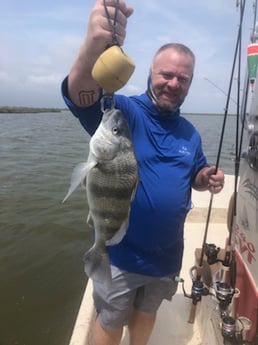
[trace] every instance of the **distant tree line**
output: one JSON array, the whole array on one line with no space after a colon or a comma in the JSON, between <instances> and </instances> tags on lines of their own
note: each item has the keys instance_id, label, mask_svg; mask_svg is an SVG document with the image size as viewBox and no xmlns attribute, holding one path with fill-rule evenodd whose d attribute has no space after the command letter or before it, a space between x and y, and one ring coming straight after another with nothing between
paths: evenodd
<instances>
[{"instance_id":1,"label":"distant tree line","mask_svg":"<svg viewBox=\"0 0 258 345\"><path fill-rule=\"evenodd\" d=\"M4 106L0 107L0 113L37 113L56 112L60 112L66 109L56 108L44 108L32 107L28 107L16 106L18 107L10 106Z\"/></svg>"}]
</instances>

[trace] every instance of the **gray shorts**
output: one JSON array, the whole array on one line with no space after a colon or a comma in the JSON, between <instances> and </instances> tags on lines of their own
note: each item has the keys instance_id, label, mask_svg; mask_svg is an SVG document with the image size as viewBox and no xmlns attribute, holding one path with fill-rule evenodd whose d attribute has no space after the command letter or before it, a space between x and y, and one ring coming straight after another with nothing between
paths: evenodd
<instances>
[{"instance_id":1,"label":"gray shorts","mask_svg":"<svg viewBox=\"0 0 258 345\"><path fill-rule=\"evenodd\" d=\"M96 310L98 314L101 325L105 328L110 329L116 329L128 324L128 320L133 307L134 308L145 313L155 313L158 309L163 299L171 300L177 289L177 283L174 279L177 274L166 277L151 277L123 271L114 266L111 266L112 272L112 283L109 285L104 285L103 283L93 282L93 297Z\"/></svg>"}]
</instances>

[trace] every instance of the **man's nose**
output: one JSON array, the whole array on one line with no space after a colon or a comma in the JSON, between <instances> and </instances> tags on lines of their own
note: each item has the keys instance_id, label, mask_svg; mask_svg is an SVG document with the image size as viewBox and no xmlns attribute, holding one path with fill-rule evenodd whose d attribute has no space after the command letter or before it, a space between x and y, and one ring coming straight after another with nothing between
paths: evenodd
<instances>
[{"instance_id":1,"label":"man's nose","mask_svg":"<svg viewBox=\"0 0 258 345\"><path fill-rule=\"evenodd\" d=\"M168 86L172 88L179 88L180 84L178 79L177 76L175 76L171 77L168 81Z\"/></svg>"}]
</instances>

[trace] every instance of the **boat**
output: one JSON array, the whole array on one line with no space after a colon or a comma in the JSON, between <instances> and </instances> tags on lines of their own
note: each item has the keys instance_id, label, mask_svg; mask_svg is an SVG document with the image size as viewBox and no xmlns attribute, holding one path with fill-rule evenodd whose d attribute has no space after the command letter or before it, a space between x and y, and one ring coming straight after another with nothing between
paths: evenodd
<instances>
[{"instance_id":1,"label":"boat","mask_svg":"<svg viewBox=\"0 0 258 345\"><path fill-rule=\"evenodd\" d=\"M173 338L176 344L201 344L201 337L197 321L193 324L188 323L189 313L191 305L191 299L185 298L184 294L179 285L177 294L173 298L172 302L164 301L158 313L157 320L149 343L150 345L165 344L169 344ZM209 202L209 192L197 192L193 191L193 207L189 213L185 226L185 247L182 271L180 276L185 278L185 290L190 291L192 282L189 278L189 268L194 264L195 250L200 244L200 240L203 234L207 212L207 202ZM223 191L214 198L214 208L211 217L210 240L222 247L225 245L224 240L228 232L226 224L228 202L229 202L233 188L234 178L230 175L225 175L225 186ZM93 345L91 333L95 315L92 298L92 283L89 278L87 285L79 310L73 331L70 341L70 345ZM121 344L128 345L128 336L126 328L125 330ZM201 309L198 305L197 317Z\"/></svg>"},{"instance_id":2,"label":"boat","mask_svg":"<svg viewBox=\"0 0 258 345\"><path fill-rule=\"evenodd\" d=\"M255 13L255 19L250 43L247 48L248 54L247 70L242 102L239 114L243 128L242 134L248 138L248 147L243 155L241 148L236 152L235 165L235 175L225 175L225 186L221 193L211 196L209 192L199 192L193 191L192 198L193 206L187 217L185 225L185 248L182 269L180 273L178 290L171 303L164 300L157 314L157 319L148 345L166 344L195 345L228 345L243 344L258 345L258 189L258 84L257 80L258 52L258 26ZM92 325L96 316L92 298L92 282L89 278L80 306L69 345L93 345L92 336ZM128 332L125 327L121 343L123 345L129 345ZM257 11L257 1L254 1L255 12ZM246 111L249 98L250 110Z\"/></svg>"}]
</instances>

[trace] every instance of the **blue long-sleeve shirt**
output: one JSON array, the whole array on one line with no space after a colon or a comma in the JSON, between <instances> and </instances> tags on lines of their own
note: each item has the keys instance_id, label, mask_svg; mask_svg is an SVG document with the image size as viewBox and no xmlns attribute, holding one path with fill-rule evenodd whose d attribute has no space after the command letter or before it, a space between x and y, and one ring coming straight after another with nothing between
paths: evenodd
<instances>
[{"instance_id":1,"label":"blue long-sleeve shirt","mask_svg":"<svg viewBox=\"0 0 258 345\"><path fill-rule=\"evenodd\" d=\"M199 134L192 124L181 115L179 110L174 113L166 113L160 114L147 94L147 92L139 96L128 97L121 95L115 95L115 106L122 111L127 120L131 131L135 154L138 163L139 175L139 182L136 194L131 206L129 225L126 235L121 242L108 248L111 263L122 269L136 273L153 276L163 276L178 272L181 268L183 249L183 236L184 222L191 205L191 187L194 179L199 170L208 165L202 150L201 139ZM79 120L85 129L92 135L98 126L102 115L99 102L88 108L77 107L70 101L67 89L67 79L65 79L62 86L62 91L65 102L72 112Z\"/></svg>"}]
</instances>

